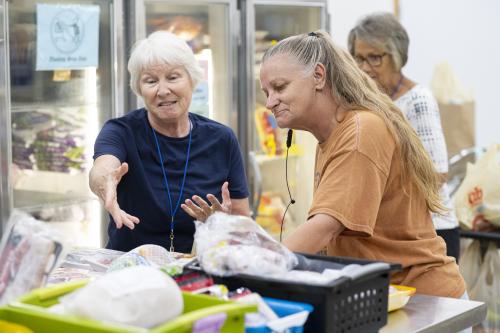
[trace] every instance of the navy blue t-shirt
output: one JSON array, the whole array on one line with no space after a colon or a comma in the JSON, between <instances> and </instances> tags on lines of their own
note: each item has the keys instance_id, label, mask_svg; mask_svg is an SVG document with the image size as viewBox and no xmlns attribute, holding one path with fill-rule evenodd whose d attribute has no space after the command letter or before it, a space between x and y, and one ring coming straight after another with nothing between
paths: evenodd
<instances>
[{"instance_id":1,"label":"navy blue t-shirt","mask_svg":"<svg viewBox=\"0 0 500 333\"><path fill-rule=\"evenodd\" d=\"M127 251L144 244L157 244L169 249L170 245L170 205L152 129L147 117L147 111L143 108L129 113L125 116L107 121L97 137L94 148L94 159L102 155L112 155L129 164L129 172L122 177L117 189L118 203L122 210L140 219L140 223L132 230L125 226L118 230L111 216L108 228L109 241L106 247L118 250ZM236 137L229 127L195 114L189 114L192 124L192 141L182 202L196 194L205 199L207 194L212 193L221 201L221 187L225 180L229 182L230 197L238 200L249 196L242 158ZM175 209L178 200L186 159L189 137L177 138L166 137L156 131L163 156L172 202ZM174 251L190 253L195 229L193 219L179 207L174 218Z\"/></svg>"}]
</instances>

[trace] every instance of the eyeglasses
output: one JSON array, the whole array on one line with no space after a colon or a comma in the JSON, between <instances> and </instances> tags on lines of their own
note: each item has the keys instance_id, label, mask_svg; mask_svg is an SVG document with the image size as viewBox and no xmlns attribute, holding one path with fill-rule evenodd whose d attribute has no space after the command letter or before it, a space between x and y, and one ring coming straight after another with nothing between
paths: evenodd
<instances>
[{"instance_id":1,"label":"eyeglasses","mask_svg":"<svg viewBox=\"0 0 500 333\"><path fill-rule=\"evenodd\" d=\"M389 55L386 53L375 55L377 54L369 55L366 58L361 56L354 56L354 58L356 62L359 66L362 66L365 61L371 66L373 67L377 67L381 65L382 63L382 59L385 55Z\"/></svg>"}]
</instances>

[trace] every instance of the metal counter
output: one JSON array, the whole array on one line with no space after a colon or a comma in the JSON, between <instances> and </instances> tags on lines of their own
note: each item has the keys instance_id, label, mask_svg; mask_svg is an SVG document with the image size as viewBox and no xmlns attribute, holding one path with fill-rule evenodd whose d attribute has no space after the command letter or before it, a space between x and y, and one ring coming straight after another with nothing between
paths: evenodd
<instances>
[{"instance_id":1,"label":"metal counter","mask_svg":"<svg viewBox=\"0 0 500 333\"><path fill-rule=\"evenodd\" d=\"M388 314L388 324L380 330L380 333L435 333L457 332L479 323L484 320L487 310L486 304L481 302L460 300L459 299L421 295L416 295L411 297L406 307Z\"/></svg>"}]
</instances>

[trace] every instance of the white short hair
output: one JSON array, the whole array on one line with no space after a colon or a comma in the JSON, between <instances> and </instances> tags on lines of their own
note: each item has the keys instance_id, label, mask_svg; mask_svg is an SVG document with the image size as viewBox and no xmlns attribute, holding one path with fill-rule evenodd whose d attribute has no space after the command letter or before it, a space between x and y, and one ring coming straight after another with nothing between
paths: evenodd
<instances>
[{"instance_id":1,"label":"white short hair","mask_svg":"<svg viewBox=\"0 0 500 333\"><path fill-rule=\"evenodd\" d=\"M143 70L152 65L160 63L177 66L183 66L188 73L192 81L194 88L203 78L203 71L195 57L191 49L185 41L179 37L167 31L155 31L146 38L139 40L133 46L131 55L128 62L128 70L130 74L130 86L132 90L136 95L141 96L140 89L140 77Z\"/></svg>"}]
</instances>

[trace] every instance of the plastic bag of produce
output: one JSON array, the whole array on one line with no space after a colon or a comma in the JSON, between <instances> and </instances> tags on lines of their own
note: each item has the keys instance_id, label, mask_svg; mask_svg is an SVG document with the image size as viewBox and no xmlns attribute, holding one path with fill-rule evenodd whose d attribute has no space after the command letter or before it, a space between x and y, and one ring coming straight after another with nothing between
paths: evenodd
<instances>
[{"instance_id":1,"label":"plastic bag of produce","mask_svg":"<svg viewBox=\"0 0 500 333\"><path fill-rule=\"evenodd\" d=\"M298 262L296 256L284 246L275 240L253 220L247 217L230 215L222 213L215 213L209 217L205 223L198 222L194 238L198 261L204 270L211 274L222 276L234 275L240 273L269 276L284 273L294 268Z\"/></svg>"}]
</instances>

